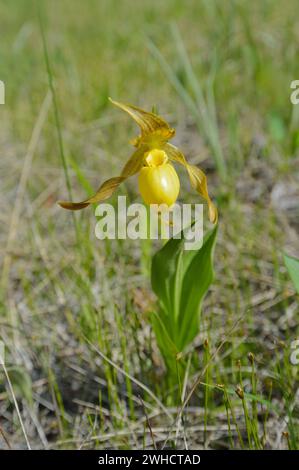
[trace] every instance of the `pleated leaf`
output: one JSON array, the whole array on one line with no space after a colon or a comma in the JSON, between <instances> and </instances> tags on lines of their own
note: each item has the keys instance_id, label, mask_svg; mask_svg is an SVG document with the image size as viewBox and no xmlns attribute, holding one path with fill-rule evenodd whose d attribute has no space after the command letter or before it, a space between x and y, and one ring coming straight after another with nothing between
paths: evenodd
<instances>
[{"instance_id":1,"label":"pleated leaf","mask_svg":"<svg viewBox=\"0 0 299 470\"><path fill-rule=\"evenodd\" d=\"M161 329L157 320L153 317L153 327L157 336L159 347L164 357L170 340L178 352L182 351L195 337L199 332L199 322L202 302L213 279L213 252L217 231L217 226L204 237L203 246L197 250L184 250L184 242L183 233L181 239L170 239L161 250L157 252L153 258L152 265L151 281L153 290L158 298L160 320L165 328ZM167 354L173 355L173 347ZM168 338L163 334L163 329L167 332Z\"/></svg>"},{"instance_id":2,"label":"pleated leaf","mask_svg":"<svg viewBox=\"0 0 299 470\"><path fill-rule=\"evenodd\" d=\"M299 294L299 259L286 255L284 255L284 261L289 274L291 279L298 294Z\"/></svg>"}]
</instances>

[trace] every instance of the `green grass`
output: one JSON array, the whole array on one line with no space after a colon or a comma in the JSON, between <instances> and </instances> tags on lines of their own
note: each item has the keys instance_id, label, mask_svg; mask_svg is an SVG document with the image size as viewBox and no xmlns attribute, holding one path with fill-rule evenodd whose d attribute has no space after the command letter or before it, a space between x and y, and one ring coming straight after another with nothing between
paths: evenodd
<instances>
[{"instance_id":1,"label":"green grass","mask_svg":"<svg viewBox=\"0 0 299 470\"><path fill-rule=\"evenodd\" d=\"M0 106L1 250L0 336L7 346L7 368L28 440L32 448L142 448L167 447L186 448L299 448L298 405L299 366L290 365L291 342L298 337L298 300L283 263L283 251L298 256L298 210L285 203L290 199L298 201L298 179L298 109L289 102L291 80L298 79L296 2L265 1L179 1L87 0L40 1L51 73L47 69L35 1L1 2L0 80L6 83L6 105ZM161 245L122 240L100 242L94 235L95 219L92 207L74 215L76 231L70 214L57 206L56 201L68 195L63 158L75 201L92 192L107 176L116 175L132 149L127 141L137 133L131 121L108 104L108 96L149 109L153 106L177 128L176 142L191 161L207 171L210 191L219 208L220 222L215 258L216 277L203 308L201 333L182 356L183 380L169 379L150 327L149 317L155 301L150 289L149 274L150 257ZM27 446L5 373L0 371L0 448ZM134 178L118 190L132 201L139 198ZM194 202L196 197L182 172L182 199ZM57 106L45 101L51 77Z\"/></svg>"}]
</instances>

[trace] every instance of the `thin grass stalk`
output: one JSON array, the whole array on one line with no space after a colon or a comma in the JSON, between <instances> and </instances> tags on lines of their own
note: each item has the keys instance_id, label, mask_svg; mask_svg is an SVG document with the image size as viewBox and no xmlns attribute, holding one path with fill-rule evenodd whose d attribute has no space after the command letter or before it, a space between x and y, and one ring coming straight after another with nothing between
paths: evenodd
<instances>
[{"instance_id":1,"label":"thin grass stalk","mask_svg":"<svg viewBox=\"0 0 299 470\"><path fill-rule=\"evenodd\" d=\"M240 386L238 387L237 388L236 392L242 402L242 405L244 414L246 429L248 441L249 448L251 449L253 448L252 443L252 431L251 422L248 410L244 392L243 377L242 379L241 364L239 360L238 362L239 372L239 376Z\"/></svg>"},{"instance_id":2,"label":"thin grass stalk","mask_svg":"<svg viewBox=\"0 0 299 470\"><path fill-rule=\"evenodd\" d=\"M270 410L267 406L266 409L263 421L263 436L262 440L263 446L264 448L266 443L267 437L267 424ZM269 383L269 388L268 401L271 402L272 396L273 385L272 380Z\"/></svg>"},{"instance_id":3,"label":"thin grass stalk","mask_svg":"<svg viewBox=\"0 0 299 470\"><path fill-rule=\"evenodd\" d=\"M39 3L37 4L38 19L42 38L43 48L44 57L47 71L49 86L51 92L54 111L54 116L57 134L59 150L64 172L65 180L67 188L69 199L72 200L72 192L69 173L66 159L64 149L61 126L56 93L54 85L53 75L49 55L47 41L43 22L42 15ZM78 245L80 248L80 237L79 228L74 213L72 213L72 217L76 235Z\"/></svg>"},{"instance_id":4,"label":"thin grass stalk","mask_svg":"<svg viewBox=\"0 0 299 470\"><path fill-rule=\"evenodd\" d=\"M175 73L159 50L152 41L148 40L148 47L152 54L160 65L164 73L193 116L199 131L200 132L204 131L205 136L211 147L217 170L222 180L225 180L227 175L225 161L223 155L221 146L219 141L218 128L217 122L213 120L214 110L210 113L199 82L194 72L186 52L182 41L177 33L174 34L177 42L178 51L184 68L194 94L196 98L196 104L184 86L177 77Z\"/></svg>"},{"instance_id":5,"label":"thin grass stalk","mask_svg":"<svg viewBox=\"0 0 299 470\"><path fill-rule=\"evenodd\" d=\"M131 419L134 420L135 418L135 414L134 403L132 398L133 394L132 382L128 376L129 369L129 365L127 353L127 344L126 337L122 332L126 331L124 328L121 316L116 310L115 316L116 322L116 323L118 330L120 333L120 339L122 355L123 357L124 369L127 374L125 375L125 379L127 391Z\"/></svg>"},{"instance_id":6,"label":"thin grass stalk","mask_svg":"<svg viewBox=\"0 0 299 470\"><path fill-rule=\"evenodd\" d=\"M209 341L206 339L204 343L204 367L206 368L205 377L205 382L207 385L204 389L204 442L206 445L207 433L207 428L209 412L209 391L210 371L210 366L209 368L210 360L210 356Z\"/></svg>"},{"instance_id":7,"label":"thin grass stalk","mask_svg":"<svg viewBox=\"0 0 299 470\"><path fill-rule=\"evenodd\" d=\"M213 88L214 84L215 73L214 66L210 75L207 88L207 98L205 98L203 90L199 80L196 75L192 66L183 41L175 23L172 27L172 32L177 48L180 57L187 77L194 94L197 106L197 126L200 132L204 128L208 140L214 152L213 155L218 170L221 177L224 179L226 178L226 166L219 138L219 135L214 94Z\"/></svg>"},{"instance_id":8,"label":"thin grass stalk","mask_svg":"<svg viewBox=\"0 0 299 470\"><path fill-rule=\"evenodd\" d=\"M231 448L232 450L234 447L234 443L232 435L231 426L231 420L229 412L229 404L226 396L228 395L224 389L224 401L226 412L227 421L228 427L228 436Z\"/></svg>"},{"instance_id":9,"label":"thin grass stalk","mask_svg":"<svg viewBox=\"0 0 299 470\"><path fill-rule=\"evenodd\" d=\"M255 439L259 449L263 447L258 436L258 415L257 402L254 400L252 400L252 426L254 433L256 437ZM257 390L257 383L255 367L254 359L254 355L250 352L248 355L249 362L251 363L251 380L252 394L256 396Z\"/></svg>"},{"instance_id":10,"label":"thin grass stalk","mask_svg":"<svg viewBox=\"0 0 299 470\"><path fill-rule=\"evenodd\" d=\"M231 401L227 392L226 388L224 386L224 393L225 399L227 402L228 406L230 410L234 425L235 425L237 433L241 448L244 449L245 447L243 439L239 428L235 414Z\"/></svg>"},{"instance_id":11,"label":"thin grass stalk","mask_svg":"<svg viewBox=\"0 0 299 470\"><path fill-rule=\"evenodd\" d=\"M30 445L21 415L17 400L15 395L11 381L6 367L4 363L1 363L2 367L11 393L14 404L17 414L20 424L26 443L28 450L31 450L31 445Z\"/></svg>"}]
</instances>

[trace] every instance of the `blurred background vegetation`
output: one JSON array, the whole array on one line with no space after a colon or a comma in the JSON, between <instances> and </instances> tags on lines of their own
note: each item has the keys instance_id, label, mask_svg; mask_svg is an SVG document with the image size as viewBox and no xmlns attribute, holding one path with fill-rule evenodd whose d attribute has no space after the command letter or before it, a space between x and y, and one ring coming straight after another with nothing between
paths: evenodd
<instances>
[{"instance_id":1,"label":"blurred background vegetation","mask_svg":"<svg viewBox=\"0 0 299 470\"><path fill-rule=\"evenodd\" d=\"M297 1L283 1L153 0L59 0L0 0L1 28L0 57L0 78L6 84L6 105L0 106L1 258L0 335L6 346L6 366L11 385L0 371L0 447L24 448L27 439L33 448L138 448L169 447L186 448L298 448L298 367L289 363L291 344L298 334L298 299L283 266L283 251L298 256L299 204L299 108L290 103L290 82L299 78ZM185 384L170 384L151 331L149 317L155 301L149 286L149 259L159 246L126 240L100 242L94 237L95 218L92 208L75 215L75 231L72 215L57 207L56 200L68 196L57 131L61 133L74 199L78 201L109 176L116 175L131 151L128 140L137 133L133 123L108 103L108 96L151 110L153 106L178 129L175 140L192 163L200 165L208 173L209 187L220 213L219 237L215 255L216 279L204 304L202 331L182 360L186 361ZM60 128L52 105L37 5L41 14L56 93ZM134 178L119 190L132 201L138 197ZM181 200L194 201L195 196L183 174ZM191 395L182 413L178 413L178 399Z\"/></svg>"}]
</instances>

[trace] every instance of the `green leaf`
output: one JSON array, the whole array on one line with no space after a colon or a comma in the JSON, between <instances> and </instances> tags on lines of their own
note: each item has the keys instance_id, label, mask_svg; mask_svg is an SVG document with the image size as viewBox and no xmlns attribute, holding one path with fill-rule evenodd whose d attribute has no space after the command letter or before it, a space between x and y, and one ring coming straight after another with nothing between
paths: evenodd
<instances>
[{"instance_id":1,"label":"green leaf","mask_svg":"<svg viewBox=\"0 0 299 470\"><path fill-rule=\"evenodd\" d=\"M184 250L184 240L183 231L180 239L170 239L164 247L153 256L151 281L153 290L159 301L158 322L157 317L153 316L152 321L158 344L164 357L168 352L173 358L174 352L181 352L192 341L199 331L199 323L202 301L213 279L212 255L217 233L217 226L204 237L202 248L195 250Z\"/></svg>"},{"instance_id":2,"label":"green leaf","mask_svg":"<svg viewBox=\"0 0 299 470\"><path fill-rule=\"evenodd\" d=\"M284 261L292 281L297 292L299 295L299 259L294 258L287 255L284 255Z\"/></svg>"}]
</instances>

